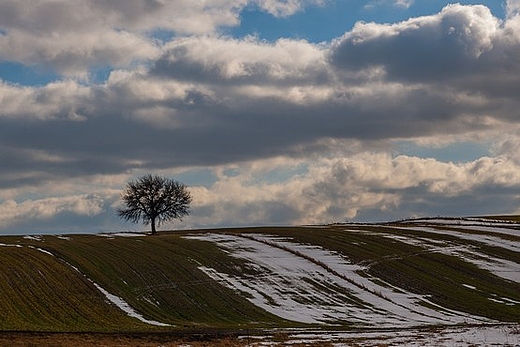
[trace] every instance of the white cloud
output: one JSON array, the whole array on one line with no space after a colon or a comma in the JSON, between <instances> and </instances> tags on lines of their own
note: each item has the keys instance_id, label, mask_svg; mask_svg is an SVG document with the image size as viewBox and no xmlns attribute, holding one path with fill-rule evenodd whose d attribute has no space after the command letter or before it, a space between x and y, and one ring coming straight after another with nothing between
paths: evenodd
<instances>
[{"instance_id":1,"label":"white cloud","mask_svg":"<svg viewBox=\"0 0 520 347\"><path fill-rule=\"evenodd\" d=\"M30 66L35 66L39 65L50 68L63 75L84 78L88 78L88 71L89 67L110 66L129 66L132 62L151 59L159 53L158 47L150 40L138 35L123 31L105 30L98 30L94 28L87 33L68 32L50 33L46 35L39 34L37 35L33 32L10 31L5 35L0 37L0 58L23 63Z\"/></svg>"},{"instance_id":2,"label":"white cloud","mask_svg":"<svg viewBox=\"0 0 520 347\"><path fill-rule=\"evenodd\" d=\"M520 1L518 0L506 0L506 13L508 18L511 19L514 17L519 15L520 13Z\"/></svg>"},{"instance_id":3,"label":"white cloud","mask_svg":"<svg viewBox=\"0 0 520 347\"><path fill-rule=\"evenodd\" d=\"M212 183L192 186L195 199L190 225L297 224L339 221L353 217L387 219L407 213L436 214L445 211L456 213L477 207L511 211L520 194L519 144L520 36L518 15L499 22L485 6L450 5L438 14L391 24L360 23L329 45L286 39L268 43L255 37L235 39L211 32L223 25L232 25L248 1L214 1L202 15L201 2L147 2L134 0L120 3L104 1L82 3L85 11L74 12L68 3L53 1L56 17L39 12L47 2L38 2L32 7L16 0L0 3L0 56L28 63L51 65L65 74L87 76L90 65L103 64L121 65L99 86L67 79L32 88L0 82L0 197L3 225L17 223L23 220L50 220L65 213L102 219L116 199L126 180L139 173L157 171L167 175L203 168L212 172ZM397 141L436 146L472 140L494 145L492 155L467 162L447 163L437 159L391 154ZM184 7L184 19L196 23L206 15L212 18L200 29L204 36L187 26L184 32L198 36L177 36L167 43L151 40L148 31L159 28L177 31L182 22L171 14L179 6ZM272 2L253 3L276 15L287 15L318 2ZM495 202L473 206L479 199ZM516 3L508 2L511 14Z\"/></svg>"},{"instance_id":4,"label":"white cloud","mask_svg":"<svg viewBox=\"0 0 520 347\"><path fill-rule=\"evenodd\" d=\"M409 8L414 2L414 0L395 0L395 6L405 8Z\"/></svg>"},{"instance_id":5,"label":"white cloud","mask_svg":"<svg viewBox=\"0 0 520 347\"><path fill-rule=\"evenodd\" d=\"M165 46L166 53L156 64L155 73L180 78L187 78L203 82L222 81L230 80L242 84L247 83L262 84L268 82L283 82L288 80L292 83L308 83L315 82L319 74L326 74L326 69L323 48L304 41L281 39L274 43L264 42L255 37L248 37L239 40L226 37L219 37L205 36L180 39L172 41Z\"/></svg>"},{"instance_id":6,"label":"white cloud","mask_svg":"<svg viewBox=\"0 0 520 347\"><path fill-rule=\"evenodd\" d=\"M30 6L16 1L3 1L0 5L0 29L3 33L0 37L0 59L20 62L27 65L45 68L50 68L63 75L83 78L87 78L89 68L109 65L114 66L127 66L133 62L152 58L159 52L156 44L139 32L127 30L122 22L111 22L109 13L100 8L98 2L70 1L48 1L42 0L31 2Z\"/></svg>"},{"instance_id":7,"label":"white cloud","mask_svg":"<svg viewBox=\"0 0 520 347\"><path fill-rule=\"evenodd\" d=\"M390 4L391 5L395 7L407 9L411 6L412 6L415 1L416 0L370 0L364 7L365 9L370 10L371 10L377 7Z\"/></svg>"},{"instance_id":8,"label":"white cloud","mask_svg":"<svg viewBox=\"0 0 520 347\"><path fill-rule=\"evenodd\" d=\"M0 2L0 59L20 62L27 65L50 68L62 75L86 79L90 69L103 66L126 67L139 62L145 62L159 55L161 43L152 37L159 31L171 32L177 35L200 35L214 33L223 27L236 26L240 21L239 14L250 2L257 3L260 8L277 16L288 16L311 4L321 4L322 0L258 1L239 0L185 1L170 1L128 0L122 1L38 0L32 1L30 5L15 0L7 0Z\"/></svg>"},{"instance_id":9,"label":"white cloud","mask_svg":"<svg viewBox=\"0 0 520 347\"><path fill-rule=\"evenodd\" d=\"M259 7L269 13L276 17L284 17L292 15L297 12L301 10L305 7L311 5L322 5L328 0L255 0Z\"/></svg>"},{"instance_id":10,"label":"white cloud","mask_svg":"<svg viewBox=\"0 0 520 347\"><path fill-rule=\"evenodd\" d=\"M25 119L53 120L57 119L78 121L86 119L83 113L87 111L88 107L83 101L88 98L90 91L88 87L82 86L71 80L66 80L47 84L41 87L26 87L8 84L0 82L0 103L2 106L0 109L0 118L8 118L15 119L19 121Z\"/></svg>"},{"instance_id":11,"label":"white cloud","mask_svg":"<svg viewBox=\"0 0 520 347\"><path fill-rule=\"evenodd\" d=\"M26 200L19 202L12 200L7 200L0 203L0 226L4 228L21 221L48 219L55 217L61 213L66 212L70 212L77 215L95 216L103 211L103 199L97 196L83 195L77 196L69 196L57 198L46 198L35 200Z\"/></svg>"},{"instance_id":12,"label":"white cloud","mask_svg":"<svg viewBox=\"0 0 520 347\"><path fill-rule=\"evenodd\" d=\"M493 16L488 8L482 5L466 6L457 4L446 6L439 14L415 18L395 24L357 23L351 31L346 33L341 39L334 41L332 49L332 61L339 66L354 70L379 66L383 67L390 77L420 80L428 80L435 77L443 77L455 73L466 73L483 53L488 52L493 49L493 43L499 30L499 21Z\"/></svg>"},{"instance_id":13,"label":"white cloud","mask_svg":"<svg viewBox=\"0 0 520 347\"><path fill-rule=\"evenodd\" d=\"M122 29L135 32L145 32L157 29L173 30L184 33L197 34L215 31L220 26L237 25L239 10L246 5L247 1L240 0L184 1L165 1L131 0L118 1L92 0L83 1L79 0L33 0L30 5L13 0L3 0L0 9L0 22L3 28L16 29L23 31L36 31L45 34L71 31L79 33L84 32L97 28L112 30Z\"/></svg>"},{"instance_id":14,"label":"white cloud","mask_svg":"<svg viewBox=\"0 0 520 347\"><path fill-rule=\"evenodd\" d=\"M446 163L435 160L408 156L393 157L386 153L363 152L342 158L322 159L317 161L270 159L251 164L233 166L233 176L219 176L219 180L210 188L194 187L192 191L194 196L194 211L197 222L212 224L254 224L277 220L277 209L285 211L284 222L290 224L326 223L359 217L360 212L368 209L376 211L374 215L386 216L411 217L399 211L400 206L429 201L428 207L414 211L424 215L435 213L432 209L436 201L464 196L468 199L489 189L512 189L510 201L515 199L515 191L520 190L520 166L508 157L484 157L468 163ZM252 176L269 177L269 170L292 170L302 167L307 169L280 183L252 180Z\"/></svg>"},{"instance_id":15,"label":"white cloud","mask_svg":"<svg viewBox=\"0 0 520 347\"><path fill-rule=\"evenodd\" d=\"M357 144L345 142L339 148L352 150L335 153L329 157L317 157L313 159L280 157L213 167L216 182L208 187L194 185L189 187L193 195L192 215L183 223L167 224L164 228L249 225L266 224L307 224L335 222L364 217L369 210L371 220L387 220L415 215L446 214L435 204L444 204L446 199L465 199L468 204L473 200L482 199L499 188L504 204L514 204L520 191L520 161L513 160L509 155L515 155L516 148L510 141L500 146L495 157L483 157L470 162L454 163L441 162L432 158L422 158L402 155L394 157L385 152L358 152ZM125 182L139 173L135 171L132 175L102 176L86 180L67 179L60 182L50 183L45 187L33 188L35 192L50 191L63 197L33 199L15 202L16 195L27 195L31 190L3 193L4 199L1 205L0 224L5 231L23 221L49 220L67 212L80 216L96 216L107 211L107 201L113 201L111 209L118 207L117 198ZM165 175L182 175L182 170L163 169L158 172ZM464 213L464 203L459 210L451 210L451 214ZM80 194L89 190L94 194ZM403 211L402 206L413 209ZM35 153L40 156L48 157L41 153ZM49 158L59 161L63 158ZM492 208L505 208L498 205ZM474 210L470 213L483 212Z\"/></svg>"}]
</instances>

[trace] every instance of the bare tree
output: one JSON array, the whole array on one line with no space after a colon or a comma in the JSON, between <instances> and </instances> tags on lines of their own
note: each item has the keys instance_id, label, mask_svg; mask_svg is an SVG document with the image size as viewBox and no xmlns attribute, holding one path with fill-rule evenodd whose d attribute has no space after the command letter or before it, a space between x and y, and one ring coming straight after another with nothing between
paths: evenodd
<instances>
[{"instance_id":1,"label":"bare tree","mask_svg":"<svg viewBox=\"0 0 520 347\"><path fill-rule=\"evenodd\" d=\"M118 214L121 218L134 223L138 223L141 219L145 225L151 224L151 230L152 234L156 234L156 222L158 226L163 222L175 219L182 220L183 217L189 215L189 205L192 200L191 194L185 185L174 180L155 175L148 174L134 181L129 181L121 197L127 208L118 208Z\"/></svg>"}]
</instances>

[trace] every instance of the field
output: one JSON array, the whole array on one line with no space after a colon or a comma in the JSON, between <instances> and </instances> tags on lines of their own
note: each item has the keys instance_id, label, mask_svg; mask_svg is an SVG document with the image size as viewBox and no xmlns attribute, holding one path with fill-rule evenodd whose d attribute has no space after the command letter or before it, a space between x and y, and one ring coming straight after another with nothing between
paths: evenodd
<instances>
[{"instance_id":1,"label":"field","mask_svg":"<svg viewBox=\"0 0 520 347\"><path fill-rule=\"evenodd\" d=\"M324 226L216 229L160 233L154 236L136 233L84 235L8 236L0 238L0 345L20 345L79 346L102 345L150 346L257 345L389 346L454 345L466 346L493 345L519 345L520 321L520 228L517 217L500 216L492 218L438 219L419 219L377 224L339 224Z\"/></svg>"}]
</instances>

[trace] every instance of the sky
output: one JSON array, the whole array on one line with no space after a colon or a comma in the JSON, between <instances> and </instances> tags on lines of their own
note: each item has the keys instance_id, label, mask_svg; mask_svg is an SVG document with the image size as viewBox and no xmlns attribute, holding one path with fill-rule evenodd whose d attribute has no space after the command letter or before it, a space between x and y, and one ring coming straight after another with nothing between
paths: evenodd
<instances>
[{"instance_id":1,"label":"sky","mask_svg":"<svg viewBox=\"0 0 520 347\"><path fill-rule=\"evenodd\" d=\"M376 222L427 216L469 216L520 213L520 0L461 1L454 3L438 0L213 0L200 1L132 0L0 0L0 234L83 233L148 229L120 220L115 210L121 206L120 195L127 182L150 172L186 183L192 195L191 213L186 219L162 225L160 229L184 229L214 227L317 224L356 221Z\"/></svg>"}]
</instances>

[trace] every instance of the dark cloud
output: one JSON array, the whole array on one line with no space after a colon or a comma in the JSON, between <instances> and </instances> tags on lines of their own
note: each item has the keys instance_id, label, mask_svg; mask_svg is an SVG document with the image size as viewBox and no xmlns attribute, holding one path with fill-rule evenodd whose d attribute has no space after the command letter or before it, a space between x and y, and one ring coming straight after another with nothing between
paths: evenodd
<instances>
[{"instance_id":1,"label":"dark cloud","mask_svg":"<svg viewBox=\"0 0 520 347\"><path fill-rule=\"evenodd\" d=\"M115 72L105 85L82 88L68 84L61 89L41 88L35 90L33 100L52 121L19 122L12 118L2 122L0 145L11 151L36 149L67 158L64 162L27 161L22 165L63 175L104 173L109 174L129 170L137 163L150 169L194 165L218 165L282 155L297 157L310 154L309 149L322 150L315 144L327 139L350 139L373 141L441 135L457 135L488 130L487 117L514 120L519 101L512 97L520 80L514 72L517 65L513 45L505 45L497 21L485 7L452 5L439 14L392 25L360 24L330 47L330 62L324 49L303 41L282 40L271 45L254 39L236 40L223 37L188 38L174 42L147 72ZM368 69L374 66L383 66L386 73L379 77L348 77L345 73ZM490 61L498 58L498 51L509 53L500 57L511 63L495 67ZM498 70L511 77L502 83L490 75ZM55 96L66 88L70 91L66 98ZM489 98L477 98L473 93L484 92ZM395 84L407 80L418 84ZM488 66L488 70L475 70L480 66Z\"/></svg>"},{"instance_id":2,"label":"dark cloud","mask_svg":"<svg viewBox=\"0 0 520 347\"><path fill-rule=\"evenodd\" d=\"M0 127L0 202L10 214L25 207L38 220L48 218L34 206L49 200L23 202L29 195L60 197L51 213L69 223L78 214L84 223L93 212L99 228L112 209L124 180L140 172L189 172L201 167L215 175L211 182L198 188L192 225L245 225L253 223L298 223L339 221L348 218L376 216L402 217L403 210L410 214L484 212L485 196L498 202L490 211L506 211L508 203L517 203L518 135L520 75L520 38L515 30L516 17L500 22L484 6L450 5L437 15L412 19L398 24L361 23L329 45L282 39L270 44L251 37L239 40L221 36L178 37L158 48L158 42L147 41L146 53L125 57L135 63L114 71L102 85L66 80L33 88L1 83ZM436 145L470 140L496 142L495 158L481 158L470 163L450 164L430 159L390 155L392 141L404 140ZM122 17L113 21L129 28L150 28L149 19L136 17L134 13L157 11L138 0L123 4ZM292 161L309 168L278 184L250 179L279 168L290 171ZM110 38L78 64L80 71L92 61L120 63L123 58L111 55ZM70 49L64 48L65 54L43 59L43 63L62 64L61 59L76 61ZM83 197L91 179L102 198ZM30 46L24 45L19 59L39 59ZM7 1L1 5L12 13L23 10ZM217 174L224 166L236 171L236 176ZM94 9L104 8L114 14L109 2L98 2ZM147 39L140 33L127 38L133 43ZM13 223L8 214L0 215L0 222ZM82 181L81 187L72 189L74 180ZM112 181L103 186L98 175ZM52 190L66 182L66 190ZM458 206L467 198L473 203ZM132 51L134 44L123 45ZM145 56L146 64L138 63Z\"/></svg>"},{"instance_id":3,"label":"dark cloud","mask_svg":"<svg viewBox=\"0 0 520 347\"><path fill-rule=\"evenodd\" d=\"M332 63L339 67L349 69L364 69L373 66L382 66L388 74L388 78L392 80L423 82L429 82L449 79L475 71L478 66L478 60L481 55L493 48L493 41L498 25L498 20L494 18L488 8L481 6L470 6L452 5L447 7L438 15L413 19L398 24L386 25L371 23L361 23L334 44L331 56Z\"/></svg>"},{"instance_id":4,"label":"dark cloud","mask_svg":"<svg viewBox=\"0 0 520 347\"><path fill-rule=\"evenodd\" d=\"M168 43L166 51L154 64L150 72L151 75L183 81L193 82L226 87L257 86L261 87L271 86L279 88L307 85L323 85L331 83L334 77L323 58L323 48L304 41L281 39L273 43L267 43L251 37L240 40L233 39L228 37L193 37L175 40Z\"/></svg>"}]
</instances>

